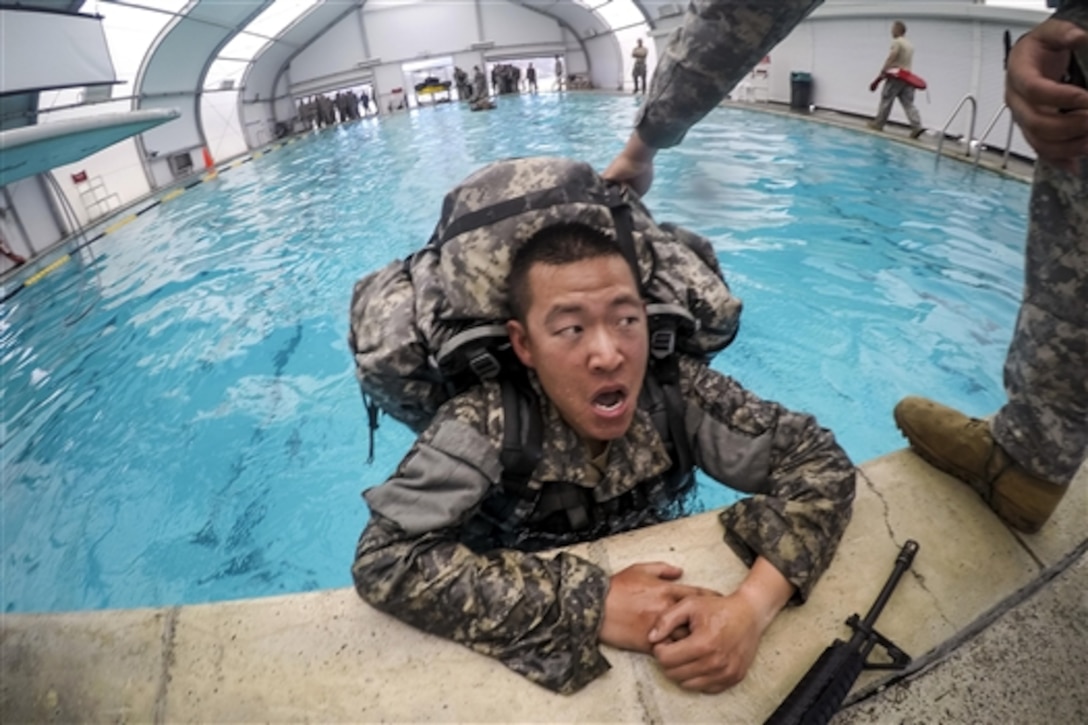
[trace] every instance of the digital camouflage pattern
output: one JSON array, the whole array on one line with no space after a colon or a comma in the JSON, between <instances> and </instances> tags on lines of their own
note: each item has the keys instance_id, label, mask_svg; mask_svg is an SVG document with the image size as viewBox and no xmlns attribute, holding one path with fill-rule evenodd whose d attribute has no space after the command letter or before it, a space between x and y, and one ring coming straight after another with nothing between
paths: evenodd
<instances>
[{"instance_id":1,"label":"digital camouflage pattern","mask_svg":"<svg viewBox=\"0 0 1088 725\"><path fill-rule=\"evenodd\" d=\"M474 173L445 197L441 217L431 241L409 259L395 262L356 283L351 305L349 343L353 350L360 387L386 412L419 432L450 393L438 377L432 355L468 324L504 323L511 317L507 303L506 278L514 250L541 228L559 222L581 222L615 237L613 218L607 202L622 197L632 210L634 242L646 301L674 305L688 310L700 322L698 331L680 340L681 349L692 354L716 353L734 339L742 306L726 285L709 241L691 232L666 224L658 225L643 204L626 190L606 183L588 164L560 158L524 158L493 163ZM506 216L472 217L505 203L516 205Z\"/></svg>"},{"instance_id":2,"label":"digital camouflage pattern","mask_svg":"<svg viewBox=\"0 0 1088 725\"><path fill-rule=\"evenodd\" d=\"M1088 458L1088 158L1082 158L1076 171L1068 172L1043 161L1037 161L1029 211L1024 297L1004 369L1008 401L992 421L994 437L1013 458L1031 472L1057 484L1067 484ZM1055 16L1088 28L1088 1L1066 2Z\"/></svg>"},{"instance_id":3,"label":"digital camouflage pattern","mask_svg":"<svg viewBox=\"0 0 1088 725\"><path fill-rule=\"evenodd\" d=\"M636 127L639 137L650 146L660 149L680 144L688 129L719 104L740 80L809 13L821 4L821 0L689 0L685 23L674 32L659 59L645 104L641 108Z\"/></svg>"},{"instance_id":4,"label":"digital camouflage pattern","mask_svg":"<svg viewBox=\"0 0 1088 725\"><path fill-rule=\"evenodd\" d=\"M510 548L472 550L460 540L486 496L499 494L499 457L504 421L498 386L487 383L448 401L428 425L391 479L364 493L373 515L358 544L353 572L357 592L372 605L424 630L450 638L497 659L534 681L564 694L579 689L609 667L596 645L608 575L590 563L564 552L551 559ZM853 465L831 436L811 419L756 398L731 380L690 361L682 361L681 387L688 410L685 422L700 467L715 478L755 495L722 513L727 542L748 563L764 555L798 588L798 598L804 598L829 562L850 516L855 480ZM655 147L678 143L688 128L718 102L758 59L819 3L787 1L774 3L694 0L689 6L687 20L660 64L638 130ZM389 379L419 374L411 358L450 336L436 320L416 316L407 271L437 277L437 252L424 252L431 260L395 264L357 287L352 306L352 342L359 368L378 347L404 345L405 358L385 357ZM466 254L459 262L449 262L455 280L482 273L489 282L454 290L454 298L471 310L494 312L501 302L493 294L504 282L481 257L507 266L510 254L505 244L536 231L547 221L510 221L504 234L455 242ZM610 449L606 476L593 497L607 496L662 471L664 443L641 411L625 437ZM556 181L545 169L524 165L490 178L473 176L479 188L447 201L442 219L486 207L489 195L545 188ZM544 459L533 476L538 486L550 479L578 481L586 476L586 451L551 410ZM681 272L692 261L680 247L653 247L658 262L649 268L645 242L637 243L643 280L653 293L678 299L689 290L704 292L689 282L654 281L665 271ZM707 349L732 339L740 302L728 297L707 303L700 315L722 314ZM423 428L428 407L442 399L421 389L403 419ZM455 322L454 307L441 308L448 291L433 283L423 309L444 309L444 321ZM568 205L554 220L607 222L599 212ZM420 325L418 336L384 342L377 337L400 334L406 318ZM717 266L705 241L694 249L705 264ZM648 212L635 205L636 227L647 231ZM665 233L700 239L677 228ZM453 223L440 223L436 238Z\"/></svg>"},{"instance_id":5,"label":"digital camouflage pattern","mask_svg":"<svg viewBox=\"0 0 1088 725\"><path fill-rule=\"evenodd\" d=\"M574 692L608 668L596 642L609 576L595 565L565 552L551 558L510 547L498 530L482 519L481 505L487 497L508 495L499 483L498 458L505 424L499 386L487 383L446 402L389 480L363 493L373 515L358 544L352 573L359 596L374 606L424 630L457 641L497 659L537 683L560 692ZM854 467L829 432L820 428L811 416L795 413L753 395L733 380L687 358L680 359L680 391L686 406L685 427L701 469L715 479L753 495L721 513L726 541L749 566L759 555L769 560L795 587L803 600L829 564L851 512L855 481ZM640 409L626 435L611 442L604 477L591 490L605 528L590 533L592 539L660 521L672 515L665 509L633 506L621 511L609 506L641 483L659 476L672 466L665 445L647 413ZM589 460L584 444L541 394L545 430L543 456L530 484L537 488L564 482L588 485ZM583 532L547 535L555 546L587 539ZM525 523L526 540L535 548L534 521ZM478 540L481 526L496 535L490 543Z\"/></svg>"}]
</instances>

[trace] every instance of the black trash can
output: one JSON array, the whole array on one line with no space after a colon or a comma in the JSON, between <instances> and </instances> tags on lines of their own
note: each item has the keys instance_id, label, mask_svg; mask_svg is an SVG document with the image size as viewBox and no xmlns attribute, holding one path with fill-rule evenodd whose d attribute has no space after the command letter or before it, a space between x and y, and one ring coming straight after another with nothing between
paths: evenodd
<instances>
[{"instance_id":1,"label":"black trash can","mask_svg":"<svg viewBox=\"0 0 1088 725\"><path fill-rule=\"evenodd\" d=\"M812 96L812 77L810 72L795 71L791 73L791 93L790 108L807 112L810 108Z\"/></svg>"}]
</instances>

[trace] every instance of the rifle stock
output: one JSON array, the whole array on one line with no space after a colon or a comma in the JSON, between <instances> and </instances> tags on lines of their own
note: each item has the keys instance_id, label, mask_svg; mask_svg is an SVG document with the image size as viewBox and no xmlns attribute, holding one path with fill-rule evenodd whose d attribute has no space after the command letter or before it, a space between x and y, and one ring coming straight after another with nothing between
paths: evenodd
<instances>
[{"instance_id":1,"label":"rifle stock","mask_svg":"<svg viewBox=\"0 0 1088 725\"><path fill-rule=\"evenodd\" d=\"M900 550L892 573L864 619L860 621L855 613L845 622L855 632L848 642L837 639L822 654L766 722L765 725L825 725L839 708L863 669L903 669L912 659L872 627L903 574L908 570L919 547L913 540L908 540ZM876 644L882 645L893 661L887 664L872 664L867 662L868 655Z\"/></svg>"}]
</instances>

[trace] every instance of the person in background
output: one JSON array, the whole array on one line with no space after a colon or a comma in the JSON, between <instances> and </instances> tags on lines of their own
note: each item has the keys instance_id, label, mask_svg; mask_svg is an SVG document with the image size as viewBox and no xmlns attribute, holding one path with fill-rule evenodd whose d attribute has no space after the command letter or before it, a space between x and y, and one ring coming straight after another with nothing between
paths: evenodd
<instances>
[{"instance_id":1,"label":"person in background","mask_svg":"<svg viewBox=\"0 0 1088 725\"><path fill-rule=\"evenodd\" d=\"M887 121L895 99L899 100L909 120L911 129L910 138L918 138L924 131L919 113L914 103L915 88L902 79L886 76L876 116L868 125L874 130L881 131ZM889 53L878 75L879 78L892 69L912 70L914 47L906 37L906 24L898 20L893 23L891 33L893 39Z\"/></svg>"},{"instance_id":2,"label":"person in background","mask_svg":"<svg viewBox=\"0 0 1088 725\"><path fill-rule=\"evenodd\" d=\"M487 78L479 66L474 66L474 72L471 96L470 101L476 101L488 96Z\"/></svg>"},{"instance_id":3,"label":"person in background","mask_svg":"<svg viewBox=\"0 0 1088 725\"><path fill-rule=\"evenodd\" d=\"M531 61L526 70L526 78L528 90L532 93L538 93L537 76L536 70Z\"/></svg>"},{"instance_id":4,"label":"person in background","mask_svg":"<svg viewBox=\"0 0 1088 725\"><path fill-rule=\"evenodd\" d=\"M466 100L470 97L468 75L461 67L455 67L454 72L454 82L457 89L458 97L461 100Z\"/></svg>"},{"instance_id":5,"label":"person in background","mask_svg":"<svg viewBox=\"0 0 1088 725\"><path fill-rule=\"evenodd\" d=\"M632 73L634 84L634 94L639 93L641 80L641 92L646 93L646 84L647 74L646 59L649 51L644 47L641 39L637 39L636 46L632 51L632 55L634 62Z\"/></svg>"},{"instance_id":6,"label":"person in background","mask_svg":"<svg viewBox=\"0 0 1088 725\"><path fill-rule=\"evenodd\" d=\"M559 55L555 55L554 73L556 78L555 83L555 89L561 91L563 90L565 84L564 69L563 61Z\"/></svg>"}]
</instances>

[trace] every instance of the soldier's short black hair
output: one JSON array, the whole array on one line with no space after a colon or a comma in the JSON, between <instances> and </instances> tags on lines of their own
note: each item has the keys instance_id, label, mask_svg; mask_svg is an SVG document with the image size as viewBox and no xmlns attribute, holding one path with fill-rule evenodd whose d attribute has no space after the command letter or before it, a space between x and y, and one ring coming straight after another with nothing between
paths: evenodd
<instances>
[{"instance_id":1,"label":"soldier's short black hair","mask_svg":"<svg viewBox=\"0 0 1088 725\"><path fill-rule=\"evenodd\" d=\"M513 317L523 323L531 302L528 280L530 269L537 263L558 266L613 255L623 257L620 247L614 239L596 228L580 223L570 222L547 226L528 239L514 254L507 280L507 285L510 311Z\"/></svg>"}]
</instances>

